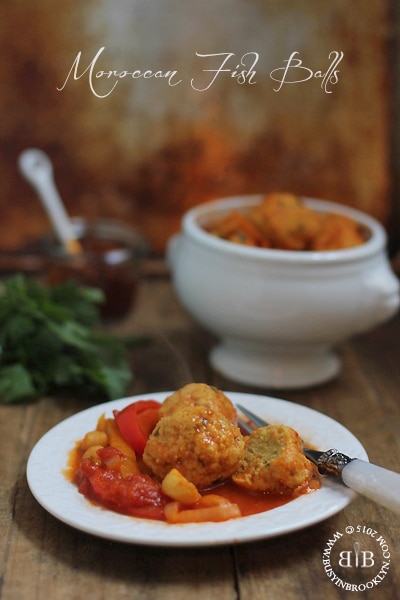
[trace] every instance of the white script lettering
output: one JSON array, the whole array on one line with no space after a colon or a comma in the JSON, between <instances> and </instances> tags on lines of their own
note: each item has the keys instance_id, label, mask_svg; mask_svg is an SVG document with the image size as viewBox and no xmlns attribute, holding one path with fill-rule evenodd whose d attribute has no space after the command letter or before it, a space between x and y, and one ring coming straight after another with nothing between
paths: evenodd
<instances>
[{"instance_id":1,"label":"white script lettering","mask_svg":"<svg viewBox=\"0 0 400 600\"><path fill-rule=\"evenodd\" d=\"M62 86L57 88L58 92L64 90L72 74L73 80L78 80L87 74L91 92L98 98L106 98L112 93L119 82L119 80L128 77L135 79L141 78L146 79L154 78L155 79L166 79L169 86L173 87L181 83L181 80L175 80L177 74L176 70L161 71L161 70L156 71L148 70L143 71L139 70L130 71L124 70L101 70L95 71L96 65L99 58L105 49L103 46L98 52L90 63L83 71L79 72L79 69L82 52L79 51ZM112 81L111 87L102 95L95 86L95 81L104 78Z\"/></svg>"},{"instance_id":2,"label":"white script lettering","mask_svg":"<svg viewBox=\"0 0 400 600\"><path fill-rule=\"evenodd\" d=\"M273 90L277 92L281 90L283 84L289 84L305 82L313 78L318 79L322 79L321 88L327 93L333 93L328 88L329 84L334 85L338 82L338 71L337 67L343 58L344 54L343 52L332 51L328 58L332 61L326 72L316 71L304 66L302 60L296 57L300 52L293 52L290 56L288 60L285 60L286 66L275 69L270 73L270 77L275 81L279 82L279 86Z\"/></svg>"},{"instance_id":3,"label":"white script lettering","mask_svg":"<svg viewBox=\"0 0 400 600\"><path fill-rule=\"evenodd\" d=\"M210 81L203 87L196 87L194 83L194 79L191 80L191 87L197 91L206 91L211 87L221 73L229 73L230 78L235 79L237 83L242 84L247 83L252 84L256 83L253 79L256 74L254 68L259 59L259 54L256 52L249 52L243 55L238 65L233 69L225 67L230 59L236 55L232 53L200 54L196 52L196 56L201 58L222 57L222 61L216 69L204 69L203 73L212 73ZM249 68L246 64L246 58L253 56L253 61Z\"/></svg>"}]
</instances>

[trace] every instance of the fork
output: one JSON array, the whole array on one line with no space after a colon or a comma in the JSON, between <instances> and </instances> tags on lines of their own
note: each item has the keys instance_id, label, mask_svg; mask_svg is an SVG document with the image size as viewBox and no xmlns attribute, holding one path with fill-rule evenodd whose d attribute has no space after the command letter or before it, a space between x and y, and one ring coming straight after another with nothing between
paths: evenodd
<instances>
[{"instance_id":1,"label":"fork","mask_svg":"<svg viewBox=\"0 0 400 600\"><path fill-rule=\"evenodd\" d=\"M320 474L330 476L340 480L348 487L389 509L400 514L400 474L357 458L351 458L334 448L324 451L310 449L303 446L303 451L306 457L316 465ZM257 428L266 427L268 423L238 403L237 407L240 411L253 425L251 425L239 417L238 422L243 431L249 434Z\"/></svg>"}]
</instances>

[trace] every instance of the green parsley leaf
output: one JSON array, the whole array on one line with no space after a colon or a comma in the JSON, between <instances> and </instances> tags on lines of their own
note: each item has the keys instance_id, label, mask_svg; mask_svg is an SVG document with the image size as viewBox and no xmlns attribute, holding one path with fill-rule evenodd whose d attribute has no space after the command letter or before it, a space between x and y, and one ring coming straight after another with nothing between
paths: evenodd
<instances>
[{"instance_id":1,"label":"green parsley leaf","mask_svg":"<svg viewBox=\"0 0 400 600\"><path fill-rule=\"evenodd\" d=\"M29 373L21 364L5 366L0 368L0 396L4 403L9 403L30 398L36 394L36 390Z\"/></svg>"},{"instance_id":2,"label":"green parsley leaf","mask_svg":"<svg viewBox=\"0 0 400 600\"><path fill-rule=\"evenodd\" d=\"M42 286L34 280L21 275L17 275L4 282L4 286L0 293L0 400L9 403L36 399L42 395L59 393L65 391L99 397L99 399L115 399L125 394L132 379L132 375L127 356L127 346L123 340L99 330L100 319L98 306L103 300L102 291L92 288L87 288L71 282L49 287Z\"/></svg>"}]
</instances>

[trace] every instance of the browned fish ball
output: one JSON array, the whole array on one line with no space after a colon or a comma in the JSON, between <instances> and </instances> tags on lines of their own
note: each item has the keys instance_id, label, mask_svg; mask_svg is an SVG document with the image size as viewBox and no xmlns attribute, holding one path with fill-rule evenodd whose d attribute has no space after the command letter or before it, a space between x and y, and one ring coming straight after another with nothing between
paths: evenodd
<instances>
[{"instance_id":1,"label":"browned fish ball","mask_svg":"<svg viewBox=\"0 0 400 600\"><path fill-rule=\"evenodd\" d=\"M244 439L238 427L233 424L222 414L211 410L203 406L183 406L167 416L161 418L152 433L146 445L143 457L144 462L152 471L156 475L162 478L174 467L200 489L204 489L222 481L227 478L238 469L242 461L244 453Z\"/></svg>"},{"instance_id":2,"label":"browned fish ball","mask_svg":"<svg viewBox=\"0 0 400 600\"><path fill-rule=\"evenodd\" d=\"M336 250L338 248L351 248L361 245L365 242L367 237L366 232L359 224L345 215L333 214L325 214L320 217L321 224L318 232L315 236L310 247L311 250L322 251Z\"/></svg>"},{"instance_id":3,"label":"browned fish ball","mask_svg":"<svg viewBox=\"0 0 400 600\"><path fill-rule=\"evenodd\" d=\"M267 492L288 495L296 495L302 492L306 487L315 488L319 487L319 476L315 466L303 455L302 441L298 433L290 427L283 425L270 425L254 431L250 436L245 438L245 450L243 462L237 472L232 476L232 480L237 484L249 490L257 492Z\"/></svg>"},{"instance_id":4,"label":"browned fish ball","mask_svg":"<svg viewBox=\"0 0 400 600\"><path fill-rule=\"evenodd\" d=\"M254 208L251 214L251 219L262 232L265 237L270 241L272 247L281 249L294 250L303 250L307 248L314 235L318 232L319 224L319 215L301 202L300 198L292 194L284 193L273 193L265 196L263 202Z\"/></svg>"},{"instance_id":5,"label":"browned fish ball","mask_svg":"<svg viewBox=\"0 0 400 600\"><path fill-rule=\"evenodd\" d=\"M228 397L220 390L212 386L202 383L190 383L176 391L165 399L160 409L160 416L166 416L171 414L177 409L183 406L204 406L215 412L222 413L232 423L237 424L237 412L234 406Z\"/></svg>"}]
</instances>

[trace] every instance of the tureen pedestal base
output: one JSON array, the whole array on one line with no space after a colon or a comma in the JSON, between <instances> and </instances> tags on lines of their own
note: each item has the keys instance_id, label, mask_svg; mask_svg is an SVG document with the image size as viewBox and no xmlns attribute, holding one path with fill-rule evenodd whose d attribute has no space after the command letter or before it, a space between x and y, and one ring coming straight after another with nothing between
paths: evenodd
<instances>
[{"instance_id":1,"label":"tureen pedestal base","mask_svg":"<svg viewBox=\"0 0 400 600\"><path fill-rule=\"evenodd\" d=\"M317 385L328 381L337 375L341 367L340 358L328 347L302 345L298 347L291 345L277 347L260 344L254 344L229 340L224 340L210 352L210 362L214 369L229 379L241 383L260 387L282 389L291 389L307 387Z\"/></svg>"}]
</instances>

